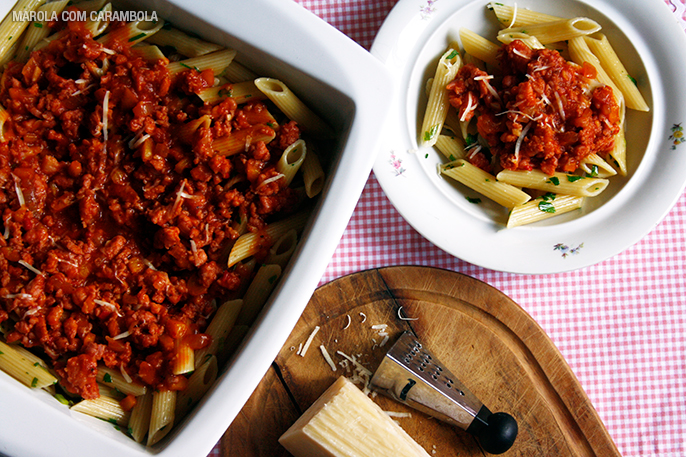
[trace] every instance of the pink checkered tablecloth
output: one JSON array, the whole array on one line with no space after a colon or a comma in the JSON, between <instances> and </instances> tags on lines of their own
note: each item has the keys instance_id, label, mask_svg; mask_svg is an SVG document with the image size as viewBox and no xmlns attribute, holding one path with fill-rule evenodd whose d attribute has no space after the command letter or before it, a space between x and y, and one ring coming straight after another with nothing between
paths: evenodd
<instances>
[{"instance_id":1,"label":"pink checkered tablecloth","mask_svg":"<svg viewBox=\"0 0 686 457\"><path fill-rule=\"evenodd\" d=\"M576 271L552 275L535 276L504 273L481 268L451 256L433 245L410 227L390 203L372 173L345 232L321 280L322 284L347 274L362 270L393 265L428 265L465 273L486 282L508 295L526 310L544 329L565 357L599 414L623 456L648 456L671 457L686 456L686 195L682 195L667 216L641 241L614 257L599 264ZM296 0L300 4L337 28L368 49L387 14L395 4L396 0ZM686 31L686 0L663 0L667 5ZM219 455L218 445L210 455ZM655 8L663 7L655 0Z\"/></svg>"}]
</instances>

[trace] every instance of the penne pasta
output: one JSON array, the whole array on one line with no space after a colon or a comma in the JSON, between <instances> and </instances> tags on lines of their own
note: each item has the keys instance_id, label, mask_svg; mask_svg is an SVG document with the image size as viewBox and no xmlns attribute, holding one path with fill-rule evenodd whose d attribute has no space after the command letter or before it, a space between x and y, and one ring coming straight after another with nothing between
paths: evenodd
<instances>
[{"instance_id":1,"label":"penne pasta","mask_svg":"<svg viewBox=\"0 0 686 457\"><path fill-rule=\"evenodd\" d=\"M581 208L585 197L580 197L565 195L558 195L550 193L535 199L522 205L515 206L510 212L507 223L507 228L511 228L540 221L545 219Z\"/></svg>"},{"instance_id":2,"label":"penne pasta","mask_svg":"<svg viewBox=\"0 0 686 457\"><path fill-rule=\"evenodd\" d=\"M510 34L521 33L536 37L540 43L545 44L554 43L568 40L573 38L591 34L599 31L601 27L598 23L588 18L582 17L575 17L577 18L565 19L558 21L533 24L525 26L502 29L498 33L498 40L503 42L503 37Z\"/></svg>"},{"instance_id":3,"label":"penne pasta","mask_svg":"<svg viewBox=\"0 0 686 457\"><path fill-rule=\"evenodd\" d=\"M250 145L254 144L260 141L267 143L274 139L276 135L275 131L271 128L265 125L258 125L253 128L235 131L228 135L213 140L213 148L219 155L230 156L242 152L247 151Z\"/></svg>"},{"instance_id":4,"label":"penne pasta","mask_svg":"<svg viewBox=\"0 0 686 457\"><path fill-rule=\"evenodd\" d=\"M295 229L291 229L278 238L272 247L270 248L268 256L265 260L265 264L274 264L278 265L283 269L287 264L294 252L298 241L297 233Z\"/></svg>"},{"instance_id":5,"label":"penne pasta","mask_svg":"<svg viewBox=\"0 0 686 457\"><path fill-rule=\"evenodd\" d=\"M35 46L49 34L51 30L48 27L48 22L44 20L33 22L31 26L26 29L17 47L15 60L19 62L26 62ZM52 2L46 3L40 6L37 10L47 18L52 17L53 12L59 15L66 7L69 0L58 0Z\"/></svg>"},{"instance_id":6,"label":"penne pasta","mask_svg":"<svg viewBox=\"0 0 686 457\"><path fill-rule=\"evenodd\" d=\"M152 61L159 60L165 60L168 62L167 58L157 46L151 45L139 45L132 47L132 51L136 54L139 55L146 60Z\"/></svg>"},{"instance_id":7,"label":"penne pasta","mask_svg":"<svg viewBox=\"0 0 686 457\"><path fill-rule=\"evenodd\" d=\"M116 41L127 45L132 46L142 41L148 37L155 34L163 27L163 21L136 21L128 23L124 26L116 29L104 35L96 40L107 47Z\"/></svg>"},{"instance_id":8,"label":"penne pasta","mask_svg":"<svg viewBox=\"0 0 686 457\"><path fill-rule=\"evenodd\" d=\"M310 148L301 167L302 171L306 194L308 198L313 198L319 194L323 189L325 178L324 172L319 159L315 151Z\"/></svg>"},{"instance_id":9,"label":"penne pasta","mask_svg":"<svg viewBox=\"0 0 686 457\"><path fill-rule=\"evenodd\" d=\"M607 186L609 180L601 178L590 178L558 172L550 176L539 170L521 171L504 170L497 174L498 181L525 188L530 188L552 193L584 197L591 197L599 195Z\"/></svg>"},{"instance_id":10,"label":"penne pasta","mask_svg":"<svg viewBox=\"0 0 686 457\"><path fill-rule=\"evenodd\" d=\"M187 57L198 57L213 52L218 51L222 48L219 44L210 43L200 39L193 37L182 31L172 27L163 27L156 33L146 39L150 43L162 46L171 46L180 54Z\"/></svg>"},{"instance_id":11,"label":"penne pasta","mask_svg":"<svg viewBox=\"0 0 686 457\"><path fill-rule=\"evenodd\" d=\"M211 342L209 346L198 350L195 359L195 366L196 368L206 362L209 356L216 355L222 348L225 340L234 326L237 318L243 305L243 299L225 301L218 309L204 333L211 337Z\"/></svg>"},{"instance_id":12,"label":"penne pasta","mask_svg":"<svg viewBox=\"0 0 686 457\"><path fill-rule=\"evenodd\" d=\"M20 14L27 12L34 11L46 1L44 0L18 0L12 10L11 9L0 24L0 37L3 37L0 41L0 61L5 62L13 58L13 52L16 51L21 35L31 22L29 21L16 21L13 19L14 13Z\"/></svg>"},{"instance_id":13,"label":"penne pasta","mask_svg":"<svg viewBox=\"0 0 686 457\"><path fill-rule=\"evenodd\" d=\"M238 83L222 85L204 89L197 94L205 103L212 104L229 97L234 99L238 105L253 100L263 100L267 98L256 86L253 81L247 81Z\"/></svg>"},{"instance_id":14,"label":"penne pasta","mask_svg":"<svg viewBox=\"0 0 686 457\"><path fill-rule=\"evenodd\" d=\"M333 135L333 130L316 114L309 108L290 90L286 84L279 80L272 78L257 78L254 82L258 89L264 93L287 117L297 122L303 129L306 132L317 138L331 138Z\"/></svg>"},{"instance_id":15,"label":"penne pasta","mask_svg":"<svg viewBox=\"0 0 686 457\"><path fill-rule=\"evenodd\" d=\"M542 13L524 8L518 7L516 3L513 5L507 5L496 2L492 2L488 4L488 8L494 11L496 17L501 24L508 28L524 26L541 23L558 21L563 20L563 18Z\"/></svg>"},{"instance_id":16,"label":"penne pasta","mask_svg":"<svg viewBox=\"0 0 686 457\"><path fill-rule=\"evenodd\" d=\"M283 175L283 179L286 185L290 185L294 177L299 170L307 154L307 149L305 141L301 139L299 139L285 149L275 167L277 172Z\"/></svg>"},{"instance_id":17,"label":"penne pasta","mask_svg":"<svg viewBox=\"0 0 686 457\"><path fill-rule=\"evenodd\" d=\"M462 45L466 53L496 68L499 68L500 64L497 58L497 53L500 47L496 44L465 28L460 28L459 34Z\"/></svg>"},{"instance_id":18,"label":"penne pasta","mask_svg":"<svg viewBox=\"0 0 686 457\"><path fill-rule=\"evenodd\" d=\"M199 72L209 69L213 70L214 75L220 75L232 61L236 55L236 51L231 49L222 50L176 62L171 62L167 67L172 76L188 69L194 69Z\"/></svg>"},{"instance_id":19,"label":"penne pasta","mask_svg":"<svg viewBox=\"0 0 686 457\"><path fill-rule=\"evenodd\" d=\"M604 34L598 33L583 37L590 50L597 58L601 66L615 85L623 95L627 108L642 111L649 111L648 105L639 90L634 79L629 74L617 55L614 49Z\"/></svg>"},{"instance_id":20,"label":"penne pasta","mask_svg":"<svg viewBox=\"0 0 686 457\"><path fill-rule=\"evenodd\" d=\"M102 366L99 366L97 371L96 380L103 385L115 389L124 394L130 394L136 396L144 395L147 389L145 385L132 381L129 375L129 380L124 376L121 371Z\"/></svg>"},{"instance_id":21,"label":"penne pasta","mask_svg":"<svg viewBox=\"0 0 686 457\"><path fill-rule=\"evenodd\" d=\"M169 433L174 423L175 416L174 415L176 403L176 391L166 390L158 390L153 392L151 413L147 444L148 446L152 446L158 442Z\"/></svg>"},{"instance_id":22,"label":"penne pasta","mask_svg":"<svg viewBox=\"0 0 686 457\"><path fill-rule=\"evenodd\" d=\"M509 44L516 40L520 40L530 48L533 49L543 49L545 46L534 36L526 33L520 32L514 32L498 36L498 40L504 44Z\"/></svg>"},{"instance_id":23,"label":"penne pasta","mask_svg":"<svg viewBox=\"0 0 686 457\"><path fill-rule=\"evenodd\" d=\"M445 175L457 181L478 192L503 206L510 208L523 203L529 200L530 196L516 187L496 180L496 177L487 172L482 170L466 161L461 159L445 165L441 167L441 174Z\"/></svg>"},{"instance_id":24,"label":"penne pasta","mask_svg":"<svg viewBox=\"0 0 686 457\"><path fill-rule=\"evenodd\" d=\"M460 159L464 159L466 155L463 142L453 136L439 135L436 144L437 149L441 152L448 161L453 162Z\"/></svg>"},{"instance_id":25,"label":"penne pasta","mask_svg":"<svg viewBox=\"0 0 686 457\"><path fill-rule=\"evenodd\" d=\"M592 154L583 159L579 168L589 177L607 178L617 174L616 170L606 162L603 158L596 154Z\"/></svg>"},{"instance_id":26,"label":"penne pasta","mask_svg":"<svg viewBox=\"0 0 686 457\"><path fill-rule=\"evenodd\" d=\"M419 147L430 147L434 145L438 136L441 132L450 106L446 85L453 80L461 65L461 58L457 45L451 47L439 58L428 99L419 136Z\"/></svg>"},{"instance_id":27,"label":"penne pasta","mask_svg":"<svg viewBox=\"0 0 686 457\"><path fill-rule=\"evenodd\" d=\"M306 212L300 212L280 221L269 224L263 232L252 232L246 233L238 238L231 251L229 256L228 265L230 267L242 260L246 259L257 253L264 243L271 244L289 230L294 229L300 232L304 227L307 221L309 214Z\"/></svg>"},{"instance_id":28,"label":"penne pasta","mask_svg":"<svg viewBox=\"0 0 686 457\"><path fill-rule=\"evenodd\" d=\"M50 373L43 365L43 361L22 348L15 347L0 340L0 369L13 377L28 387L35 388L42 388L53 385L57 382L57 378Z\"/></svg>"},{"instance_id":29,"label":"penne pasta","mask_svg":"<svg viewBox=\"0 0 686 457\"><path fill-rule=\"evenodd\" d=\"M206 393L216 380L218 372L218 364L217 357L212 355L189 377L187 387L177 397L175 408L175 417L180 419L186 415L190 410L202 397Z\"/></svg>"},{"instance_id":30,"label":"penne pasta","mask_svg":"<svg viewBox=\"0 0 686 457\"><path fill-rule=\"evenodd\" d=\"M174 343L174 355L172 359L172 373L175 375L185 374L191 372L195 369L195 364L194 351L182 337L175 340Z\"/></svg>"},{"instance_id":31,"label":"penne pasta","mask_svg":"<svg viewBox=\"0 0 686 457\"><path fill-rule=\"evenodd\" d=\"M248 81L253 81L258 78L258 75L243 65L236 61L232 61L232 63L227 67L222 75L227 80L232 83L238 83Z\"/></svg>"},{"instance_id":32,"label":"penne pasta","mask_svg":"<svg viewBox=\"0 0 686 457\"><path fill-rule=\"evenodd\" d=\"M132 409L128 425L128 431L132 438L138 443L142 443L149 430L150 420L152 409L152 392L148 391L147 393L136 398L136 404Z\"/></svg>"},{"instance_id":33,"label":"penne pasta","mask_svg":"<svg viewBox=\"0 0 686 457\"><path fill-rule=\"evenodd\" d=\"M250 325L254 322L269 296L275 287L281 275L281 266L274 264L269 265L262 265L258 270L244 296L244 304L239 313L236 323L238 325Z\"/></svg>"},{"instance_id":34,"label":"penne pasta","mask_svg":"<svg viewBox=\"0 0 686 457\"><path fill-rule=\"evenodd\" d=\"M128 424L131 413L124 410L117 399L103 395L98 398L90 400L83 400L77 403L70 408L71 411L77 412L89 415L124 427Z\"/></svg>"}]
</instances>

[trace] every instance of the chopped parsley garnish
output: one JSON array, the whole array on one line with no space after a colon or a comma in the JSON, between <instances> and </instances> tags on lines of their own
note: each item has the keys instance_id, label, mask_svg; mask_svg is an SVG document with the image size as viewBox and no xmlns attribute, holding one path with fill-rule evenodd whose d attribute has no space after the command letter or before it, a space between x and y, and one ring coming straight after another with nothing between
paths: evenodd
<instances>
[{"instance_id":1,"label":"chopped parsley garnish","mask_svg":"<svg viewBox=\"0 0 686 457\"><path fill-rule=\"evenodd\" d=\"M38 383L38 378L36 377L34 377L31 383L31 387L36 387Z\"/></svg>"},{"instance_id":2,"label":"chopped parsley garnish","mask_svg":"<svg viewBox=\"0 0 686 457\"><path fill-rule=\"evenodd\" d=\"M473 134L468 134L466 138L465 139L465 146L470 146L478 141L478 136Z\"/></svg>"},{"instance_id":3,"label":"chopped parsley garnish","mask_svg":"<svg viewBox=\"0 0 686 457\"><path fill-rule=\"evenodd\" d=\"M35 22L33 23L34 27L38 28L42 28L44 26L41 23Z\"/></svg>"},{"instance_id":4,"label":"chopped parsley garnish","mask_svg":"<svg viewBox=\"0 0 686 457\"><path fill-rule=\"evenodd\" d=\"M587 173L588 176L593 177L597 177L599 169L597 165L593 165L592 164L590 173Z\"/></svg>"},{"instance_id":5,"label":"chopped parsley garnish","mask_svg":"<svg viewBox=\"0 0 686 457\"><path fill-rule=\"evenodd\" d=\"M425 158L428 158L429 156L428 152L426 155L425 153Z\"/></svg>"},{"instance_id":6,"label":"chopped parsley garnish","mask_svg":"<svg viewBox=\"0 0 686 457\"><path fill-rule=\"evenodd\" d=\"M103 381L107 383L111 383L112 382L112 378L110 374L109 373L105 373L104 378L103 376Z\"/></svg>"},{"instance_id":7,"label":"chopped parsley garnish","mask_svg":"<svg viewBox=\"0 0 686 457\"><path fill-rule=\"evenodd\" d=\"M473 204L477 204L481 203L481 199L480 198L476 198L466 197L467 201Z\"/></svg>"},{"instance_id":8,"label":"chopped parsley garnish","mask_svg":"<svg viewBox=\"0 0 686 457\"><path fill-rule=\"evenodd\" d=\"M435 137L438 132L439 125L438 124L433 126L430 130L425 132L424 135L424 141L429 141Z\"/></svg>"},{"instance_id":9,"label":"chopped parsley garnish","mask_svg":"<svg viewBox=\"0 0 686 457\"><path fill-rule=\"evenodd\" d=\"M55 397L59 402L65 405L70 406L72 402L64 397L62 394L56 394Z\"/></svg>"},{"instance_id":10,"label":"chopped parsley garnish","mask_svg":"<svg viewBox=\"0 0 686 457\"><path fill-rule=\"evenodd\" d=\"M139 40L145 37L146 35L146 33L141 33L139 34L134 36L129 39L128 42L131 42Z\"/></svg>"},{"instance_id":11,"label":"chopped parsley garnish","mask_svg":"<svg viewBox=\"0 0 686 457\"><path fill-rule=\"evenodd\" d=\"M454 58L458 55L458 52L455 50L453 50L446 58L446 60L450 60Z\"/></svg>"},{"instance_id":12,"label":"chopped parsley garnish","mask_svg":"<svg viewBox=\"0 0 686 457\"><path fill-rule=\"evenodd\" d=\"M454 155L450 154L449 159L451 161L457 160Z\"/></svg>"},{"instance_id":13,"label":"chopped parsley garnish","mask_svg":"<svg viewBox=\"0 0 686 457\"><path fill-rule=\"evenodd\" d=\"M633 84L637 86L637 80L630 75L627 74L627 77L631 80Z\"/></svg>"},{"instance_id":14,"label":"chopped parsley garnish","mask_svg":"<svg viewBox=\"0 0 686 457\"><path fill-rule=\"evenodd\" d=\"M548 213L555 213L556 211L554 206L551 202L543 200L543 201L539 202L538 207L540 211Z\"/></svg>"},{"instance_id":15,"label":"chopped parsley garnish","mask_svg":"<svg viewBox=\"0 0 686 457\"><path fill-rule=\"evenodd\" d=\"M584 179L584 177L575 175L568 175L567 178L568 181L571 182L575 182L579 180Z\"/></svg>"},{"instance_id":16,"label":"chopped parsley garnish","mask_svg":"<svg viewBox=\"0 0 686 457\"><path fill-rule=\"evenodd\" d=\"M556 186L560 184L559 179L558 177L551 177L545 182L552 184Z\"/></svg>"},{"instance_id":17,"label":"chopped parsley garnish","mask_svg":"<svg viewBox=\"0 0 686 457\"><path fill-rule=\"evenodd\" d=\"M271 285L272 284L278 279L276 275L274 275L269 278L268 277L268 281Z\"/></svg>"}]
</instances>

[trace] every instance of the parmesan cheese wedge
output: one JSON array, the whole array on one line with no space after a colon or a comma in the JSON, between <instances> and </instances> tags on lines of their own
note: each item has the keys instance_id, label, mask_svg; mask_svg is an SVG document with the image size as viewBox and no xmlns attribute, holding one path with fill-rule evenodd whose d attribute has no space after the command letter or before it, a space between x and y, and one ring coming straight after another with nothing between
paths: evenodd
<instances>
[{"instance_id":1,"label":"parmesan cheese wedge","mask_svg":"<svg viewBox=\"0 0 686 457\"><path fill-rule=\"evenodd\" d=\"M376 404L351 382L342 376L318 398L315 402L278 440L294 457L341 457L364 456L387 457L409 457L430 456L427 452L418 444Z\"/></svg>"}]
</instances>

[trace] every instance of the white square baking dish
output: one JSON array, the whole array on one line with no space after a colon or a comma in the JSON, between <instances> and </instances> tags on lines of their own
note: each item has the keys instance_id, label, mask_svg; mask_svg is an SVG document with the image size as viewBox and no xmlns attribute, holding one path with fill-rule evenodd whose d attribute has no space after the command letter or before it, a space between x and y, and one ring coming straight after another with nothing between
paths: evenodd
<instances>
[{"instance_id":1,"label":"white square baking dish","mask_svg":"<svg viewBox=\"0 0 686 457\"><path fill-rule=\"evenodd\" d=\"M153 11L176 26L205 39L237 50L237 60L260 74L280 79L334 127L337 133L336 146L330 152L332 158L324 189L296 252L264 310L246 337L233 360L221 370L218 380L198 406L158 444L150 448L138 444L106 422L72 412L44 391L28 389L0 371L0 454L13 457L50 456L182 456L186 457L207 455L252 393L290 333L326 268L352 213L369 174L375 157L378 135L387 116L391 86L390 77L380 63L353 41L291 0L202 0L150 0L119 4L120 8ZM10 1L0 4L0 17L4 17L12 6Z\"/></svg>"}]
</instances>

